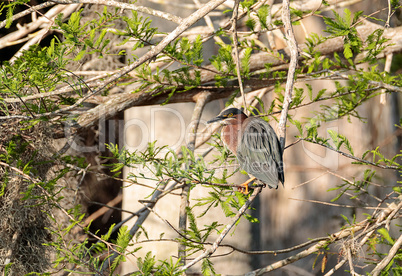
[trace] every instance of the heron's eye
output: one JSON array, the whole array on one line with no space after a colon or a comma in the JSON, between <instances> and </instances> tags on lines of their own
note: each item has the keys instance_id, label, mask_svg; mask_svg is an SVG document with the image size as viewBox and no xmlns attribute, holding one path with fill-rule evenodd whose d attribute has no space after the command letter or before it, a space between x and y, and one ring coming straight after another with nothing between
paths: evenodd
<instances>
[{"instance_id":1,"label":"heron's eye","mask_svg":"<svg viewBox=\"0 0 402 276\"><path fill-rule=\"evenodd\" d=\"M233 117L233 113L231 113L226 116L228 117Z\"/></svg>"}]
</instances>

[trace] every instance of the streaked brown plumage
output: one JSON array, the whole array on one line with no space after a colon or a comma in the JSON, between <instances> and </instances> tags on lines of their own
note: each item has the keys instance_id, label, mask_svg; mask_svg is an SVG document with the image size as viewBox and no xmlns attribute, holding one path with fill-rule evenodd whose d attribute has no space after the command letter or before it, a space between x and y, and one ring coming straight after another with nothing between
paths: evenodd
<instances>
[{"instance_id":1,"label":"streaked brown plumage","mask_svg":"<svg viewBox=\"0 0 402 276\"><path fill-rule=\"evenodd\" d=\"M278 182L284 183L284 177L282 151L278 138L273 129L267 122L260 118L256 117L248 117L240 110L236 108L230 108L223 111L216 117L208 122L209 123L220 121L223 126L222 131L221 138L227 147L237 156L241 169L245 170L251 177L255 177L256 179L272 188L278 188Z\"/></svg>"}]
</instances>

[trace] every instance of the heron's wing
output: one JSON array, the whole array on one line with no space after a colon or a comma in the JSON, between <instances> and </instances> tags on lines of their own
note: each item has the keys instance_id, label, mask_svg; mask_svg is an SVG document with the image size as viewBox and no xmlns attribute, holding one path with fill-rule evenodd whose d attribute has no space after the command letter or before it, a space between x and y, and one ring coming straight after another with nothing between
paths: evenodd
<instances>
[{"instance_id":1,"label":"heron's wing","mask_svg":"<svg viewBox=\"0 0 402 276\"><path fill-rule=\"evenodd\" d=\"M242 136L237 148L237 155L241 168L250 174L263 182L273 188L278 188L278 181L284 182L283 164L281 147L278 139L272 127L265 121L259 118L252 117L249 118L243 123Z\"/></svg>"}]
</instances>

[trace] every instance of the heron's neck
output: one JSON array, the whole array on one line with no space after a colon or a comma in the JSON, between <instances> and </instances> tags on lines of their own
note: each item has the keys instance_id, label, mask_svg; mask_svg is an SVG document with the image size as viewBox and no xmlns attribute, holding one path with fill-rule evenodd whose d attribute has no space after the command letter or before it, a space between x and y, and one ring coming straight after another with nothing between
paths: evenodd
<instances>
[{"instance_id":1,"label":"heron's neck","mask_svg":"<svg viewBox=\"0 0 402 276\"><path fill-rule=\"evenodd\" d=\"M239 141L241 138L241 132L240 134L241 127L241 123L235 123L233 124L227 125L222 128L221 137L222 140L229 149L230 150L235 154L236 154L237 150L237 146Z\"/></svg>"}]
</instances>

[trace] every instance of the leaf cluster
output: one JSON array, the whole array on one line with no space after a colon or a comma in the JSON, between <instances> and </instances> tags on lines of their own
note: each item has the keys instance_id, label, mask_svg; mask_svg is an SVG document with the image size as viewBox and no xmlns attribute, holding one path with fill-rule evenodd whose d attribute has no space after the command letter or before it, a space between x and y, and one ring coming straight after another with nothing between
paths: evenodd
<instances>
[{"instance_id":1,"label":"leaf cluster","mask_svg":"<svg viewBox=\"0 0 402 276\"><path fill-rule=\"evenodd\" d=\"M70 52L73 50L78 52L73 61L79 61L86 55L97 53L102 58L104 54L109 54L110 48L107 48L111 40L106 37L107 33L111 31L111 29L114 25L113 21L119 19L118 13L119 9L115 9L113 13L108 11L106 5L102 13L97 13L99 19L95 19L83 23L81 14L83 10L72 13L68 21L64 24L61 13L54 22L57 24L57 29L63 32L64 39L63 44L70 47Z\"/></svg>"}]
</instances>

